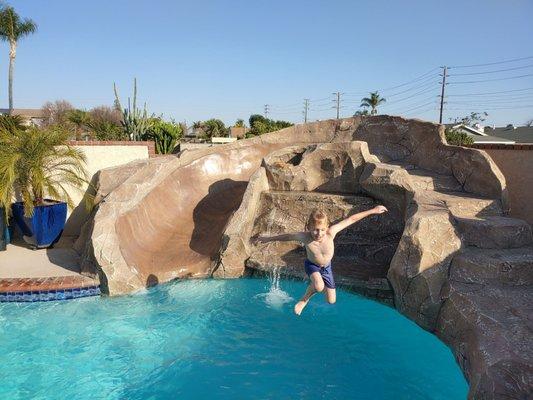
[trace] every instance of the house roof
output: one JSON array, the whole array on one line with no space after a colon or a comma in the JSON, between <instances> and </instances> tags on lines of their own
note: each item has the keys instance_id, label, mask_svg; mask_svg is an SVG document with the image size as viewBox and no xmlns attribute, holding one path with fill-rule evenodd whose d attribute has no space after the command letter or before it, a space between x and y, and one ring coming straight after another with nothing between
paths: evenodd
<instances>
[{"instance_id":1,"label":"house roof","mask_svg":"<svg viewBox=\"0 0 533 400\"><path fill-rule=\"evenodd\" d=\"M12 111L12 115L19 115L23 117L30 118L44 118L43 113L41 109L13 109ZM7 114L9 113L9 109L2 108L1 110L0 108L0 114Z\"/></svg>"},{"instance_id":2,"label":"house roof","mask_svg":"<svg viewBox=\"0 0 533 400\"><path fill-rule=\"evenodd\" d=\"M468 133L466 134L474 139L474 143L481 143L502 144L513 144L516 142L514 141L509 139L488 135L486 134L482 136Z\"/></svg>"},{"instance_id":3,"label":"house roof","mask_svg":"<svg viewBox=\"0 0 533 400\"><path fill-rule=\"evenodd\" d=\"M514 144L515 140L511 138L505 137L501 137L496 134L492 134L490 130L490 134L465 124L460 123L458 124L446 124L445 126L454 130L463 132L474 139L474 143L480 143L503 144Z\"/></svg>"},{"instance_id":4,"label":"house roof","mask_svg":"<svg viewBox=\"0 0 533 400\"><path fill-rule=\"evenodd\" d=\"M517 143L533 143L533 127L524 126L522 127L511 127L485 128L485 132L488 134L515 141Z\"/></svg>"},{"instance_id":5,"label":"house roof","mask_svg":"<svg viewBox=\"0 0 533 400\"><path fill-rule=\"evenodd\" d=\"M482 136L486 136L486 135L483 131L462 123L456 124L458 123L454 123L450 124L445 124L446 127L449 128L456 130L464 130L467 134L469 133L475 135Z\"/></svg>"}]
</instances>

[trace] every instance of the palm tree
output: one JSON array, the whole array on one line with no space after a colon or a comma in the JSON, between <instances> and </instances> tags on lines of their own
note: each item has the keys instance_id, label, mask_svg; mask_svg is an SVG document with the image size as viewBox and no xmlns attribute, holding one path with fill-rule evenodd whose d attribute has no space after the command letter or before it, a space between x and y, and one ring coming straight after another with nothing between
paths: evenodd
<instances>
[{"instance_id":1,"label":"palm tree","mask_svg":"<svg viewBox=\"0 0 533 400\"><path fill-rule=\"evenodd\" d=\"M61 129L42 129L31 127L25 131L19 131L14 134L0 128L0 207L9 210L15 187L20 192L24 205L24 210L27 217L33 214L34 206L43 204L44 195L48 195L57 200L64 200L73 209L74 203L68 192L69 187L81 190L82 186L87 183L87 173L85 169L86 157L80 150L67 145L68 133Z\"/></svg>"},{"instance_id":2,"label":"palm tree","mask_svg":"<svg viewBox=\"0 0 533 400\"><path fill-rule=\"evenodd\" d=\"M377 113L377 106L381 104L386 102L386 99L381 97L378 93L377 90L376 92L372 92L370 93L370 97L366 97L361 100L361 104L360 107L370 107L371 109L370 115L376 115Z\"/></svg>"},{"instance_id":3,"label":"palm tree","mask_svg":"<svg viewBox=\"0 0 533 400\"><path fill-rule=\"evenodd\" d=\"M11 113L13 109L13 75L14 63L16 55L17 41L20 39L33 33L37 30L37 26L35 22L28 18L22 19L11 6L0 6L0 40L9 42L10 47L9 56L10 60L9 67L9 81L8 85L9 101L9 112Z\"/></svg>"}]
</instances>

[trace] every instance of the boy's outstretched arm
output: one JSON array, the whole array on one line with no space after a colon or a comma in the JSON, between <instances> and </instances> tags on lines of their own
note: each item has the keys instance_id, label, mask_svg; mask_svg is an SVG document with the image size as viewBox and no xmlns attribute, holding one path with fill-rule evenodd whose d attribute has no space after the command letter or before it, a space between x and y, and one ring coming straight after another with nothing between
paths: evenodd
<instances>
[{"instance_id":1,"label":"boy's outstretched arm","mask_svg":"<svg viewBox=\"0 0 533 400\"><path fill-rule=\"evenodd\" d=\"M366 211L355 214L343 220L336 224L332 225L329 229L331 234L334 236L341 231L351 225L355 223L368 216L376 214L381 214L388 211L387 208L382 205L378 205L378 206Z\"/></svg>"},{"instance_id":2,"label":"boy's outstretched arm","mask_svg":"<svg viewBox=\"0 0 533 400\"><path fill-rule=\"evenodd\" d=\"M253 244L277 241L304 241L306 237L306 232L299 232L297 233L293 233L285 234L270 236L253 236L250 240Z\"/></svg>"}]
</instances>

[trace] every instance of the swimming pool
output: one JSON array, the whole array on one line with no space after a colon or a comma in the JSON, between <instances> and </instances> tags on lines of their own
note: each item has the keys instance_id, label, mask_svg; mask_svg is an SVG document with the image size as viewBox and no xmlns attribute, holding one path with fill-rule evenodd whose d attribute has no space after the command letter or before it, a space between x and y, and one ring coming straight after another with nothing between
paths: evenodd
<instances>
[{"instance_id":1,"label":"swimming pool","mask_svg":"<svg viewBox=\"0 0 533 400\"><path fill-rule=\"evenodd\" d=\"M312 399L465 399L467 392L467 385L449 350L435 337L424 331L392 309L350 293L339 291L336 305L328 305L317 294L300 317L292 315L293 301L305 291L305 283L297 281L281 281L280 289L273 289L267 279L240 279L236 280L204 280L184 281L160 286L139 294L115 298L85 298L63 302L37 303L0 303L0 399L11 399Z\"/></svg>"}]
</instances>

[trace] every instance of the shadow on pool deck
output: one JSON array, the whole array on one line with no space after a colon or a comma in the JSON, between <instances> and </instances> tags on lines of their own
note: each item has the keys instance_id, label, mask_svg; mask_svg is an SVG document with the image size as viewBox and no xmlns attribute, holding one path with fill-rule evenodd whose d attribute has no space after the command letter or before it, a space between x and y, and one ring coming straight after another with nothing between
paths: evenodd
<instances>
[{"instance_id":1,"label":"shadow on pool deck","mask_svg":"<svg viewBox=\"0 0 533 400\"><path fill-rule=\"evenodd\" d=\"M72 240L66 236L57 244L55 248L47 249L32 250L22 239L16 238L12 243L7 246L7 250L0 253L0 279L11 278L37 278L79 275L79 256L72 247Z\"/></svg>"}]
</instances>

